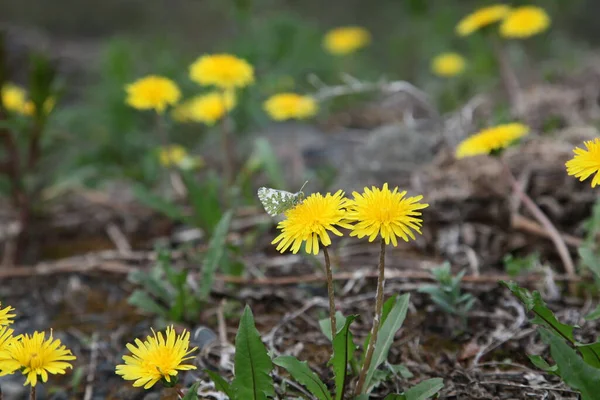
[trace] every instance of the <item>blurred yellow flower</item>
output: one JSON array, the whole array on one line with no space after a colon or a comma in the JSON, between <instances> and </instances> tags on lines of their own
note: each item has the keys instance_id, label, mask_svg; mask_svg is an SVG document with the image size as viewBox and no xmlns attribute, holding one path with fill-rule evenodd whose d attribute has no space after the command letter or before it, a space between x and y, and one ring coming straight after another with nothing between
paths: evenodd
<instances>
[{"instance_id":1,"label":"blurred yellow flower","mask_svg":"<svg viewBox=\"0 0 600 400\"><path fill-rule=\"evenodd\" d=\"M345 205L347 201L344 197L344 192L340 190L332 195L328 193L324 196L319 193L312 194L297 205L285 212L286 219L279 223L277 227L282 231L271 243L277 245L276 249L282 253L291 247L291 251L296 254L304 242L306 252L315 255L319 254L319 242L324 246L328 246L332 243L327 230L338 236L343 236L337 227L351 228L346 219Z\"/></svg>"},{"instance_id":2,"label":"blurred yellow flower","mask_svg":"<svg viewBox=\"0 0 600 400\"><path fill-rule=\"evenodd\" d=\"M511 10L500 26L500 35L507 38L526 38L537 34L547 30L551 22L550 18L544 9L536 6L523 6Z\"/></svg>"},{"instance_id":3,"label":"blurred yellow flower","mask_svg":"<svg viewBox=\"0 0 600 400\"><path fill-rule=\"evenodd\" d=\"M446 52L448 53L443 53L435 57L432 61L431 68L434 73L435 74L442 77L452 77L461 74L465 69L466 65L466 61L460 54L451 52Z\"/></svg>"},{"instance_id":4,"label":"blurred yellow flower","mask_svg":"<svg viewBox=\"0 0 600 400\"><path fill-rule=\"evenodd\" d=\"M213 55L205 55L198 58L190 67L189 75L192 80L200 85L204 86L213 85L223 89L242 88L249 85L254 82L254 69L248 62L233 55L227 54L215 54Z\"/></svg>"},{"instance_id":5,"label":"blurred yellow flower","mask_svg":"<svg viewBox=\"0 0 600 400\"><path fill-rule=\"evenodd\" d=\"M568 174L577 178L581 181L583 181L593 174L595 174L594 178L592 179L591 186L594 187L600 184L600 138L596 138L593 140L583 142L586 148L584 149L578 147L573 150L575 156L570 160L566 162L567 172Z\"/></svg>"},{"instance_id":6,"label":"blurred yellow flower","mask_svg":"<svg viewBox=\"0 0 600 400\"><path fill-rule=\"evenodd\" d=\"M316 114L318 107L317 103L311 96L305 96L294 93L282 93L271 96L267 101L265 101L263 106L265 110L273 120L280 121L291 119L305 119L313 116Z\"/></svg>"},{"instance_id":7,"label":"blurred yellow flower","mask_svg":"<svg viewBox=\"0 0 600 400\"><path fill-rule=\"evenodd\" d=\"M183 146L179 145L171 145L164 147L160 148L158 153L159 161L162 165L166 167L175 166L181 163L188 155L187 151Z\"/></svg>"},{"instance_id":8,"label":"blurred yellow flower","mask_svg":"<svg viewBox=\"0 0 600 400\"><path fill-rule=\"evenodd\" d=\"M24 113L25 106L27 99L26 91L22 87L9 83L2 86L1 94L3 107L7 110L11 112L22 114Z\"/></svg>"},{"instance_id":9,"label":"blurred yellow flower","mask_svg":"<svg viewBox=\"0 0 600 400\"><path fill-rule=\"evenodd\" d=\"M422 222L420 210L430 206L424 203L418 203L424 196L406 197L406 191L399 192L397 187L390 191L386 182L381 189L375 187L365 188L363 193L353 192L353 199L348 201L348 220L356 223L352 228L350 235L360 238L367 236L370 243L380 235L387 245L391 243L397 247L397 236L408 242L409 238L415 240L413 230L420 234L420 229Z\"/></svg>"},{"instance_id":10,"label":"blurred yellow flower","mask_svg":"<svg viewBox=\"0 0 600 400\"><path fill-rule=\"evenodd\" d=\"M191 360L195 356L188 356L198 348L188 350L190 334L185 330L178 336L171 325L166 330L165 335L161 332L157 333L153 331L153 336L147 336L146 341L135 339L135 345L128 343L127 347L132 354L121 357L126 364L116 365L116 373L126 380L134 380L133 387L143 386L147 390L162 379L170 383L173 376L177 375L179 371L196 369L195 365L183 364L184 361Z\"/></svg>"},{"instance_id":11,"label":"blurred yellow flower","mask_svg":"<svg viewBox=\"0 0 600 400\"><path fill-rule=\"evenodd\" d=\"M182 104L174 110L173 117L180 122L200 122L211 126L221 119L236 106L236 99L235 94L230 90L226 91L216 91L194 97Z\"/></svg>"},{"instance_id":12,"label":"blurred yellow flower","mask_svg":"<svg viewBox=\"0 0 600 400\"><path fill-rule=\"evenodd\" d=\"M480 29L501 20L505 18L510 11L510 7L502 4L496 4L498 5L493 5L479 9L463 18L458 24L456 28L456 33L460 36L467 36Z\"/></svg>"},{"instance_id":13,"label":"blurred yellow flower","mask_svg":"<svg viewBox=\"0 0 600 400\"><path fill-rule=\"evenodd\" d=\"M509 123L485 129L469 137L461 142L458 146L455 153L456 158L463 158L477 155L488 154L505 148L517 140L529 133L529 127L519 123Z\"/></svg>"},{"instance_id":14,"label":"blurred yellow flower","mask_svg":"<svg viewBox=\"0 0 600 400\"><path fill-rule=\"evenodd\" d=\"M50 114L54 108L54 107L56 103L56 99L53 97L48 97L44 102L43 108L46 115ZM23 114L29 116L33 116L35 113L35 104L30 100L29 100L25 102L23 109Z\"/></svg>"},{"instance_id":15,"label":"blurred yellow flower","mask_svg":"<svg viewBox=\"0 0 600 400\"><path fill-rule=\"evenodd\" d=\"M11 312L15 309L10 306L8 306L3 309L0 308L0 327L2 326L9 325L13 323L13 318L17 315ZM1 308L1 304L0 302L0 306Z\"/></svg>"},{"instance_id":16,"label":"blurred yellow flower","mask_svg":"<svg viewBox=\"0 0 600 400\"><path fill-rule=\"evenodd\" d=\"M352 53L368 45L371 40L371 35L366 29L356 26L334 28L325 34L323 45L325 49L332 54L337 55L344 55Z\"/></svg>"},{"instance_id":17,"label":"blurred yellow flower","mask_svg":"<svg viewBox=\"0 0 600 400\"><path fill-rule=\"evenodd\" d=\"M14 369L7 370L2 368L2 361L6 361L11 359L10 355L8 351L9 347L12 346L13 342L19 338L13 336L14 330L5 326L0 328L0 376L6 375L14 373Z\"/></svg>"},{"instance_id":18,"label":"blurred yellow flower","mask_svg":"<svg viewBox=\"0 0 600 400\"><path fill-rule=\"evenodd\" d=\"M134 82L126 86L127 97L126 101L131 107L142 110L153 109L158 113L162 113L168 105L174 105L179 101L181 94L177 85L171 80L164 77L153 75L149 75Z\"/></svg>"},{"instance_id":19,"label":"blurred yellow flower","mask_svg":"<svg viewBox=\"0 0 600 400\"><path fill-rule=\"evenodd\" d=\"M59 339L53 339L52 333L46 341L45 332L36 332L32 335L25 334L20 336L15 340L6 349L7 358L0 358L0 370L3 374L12 373L19 370L27 377L25 383L35 387L37 383L37 376L40 375L43 382L48 381L48 373L53 374L64 374L67 368L72 368L70 361L77 359L61 342Z\"/></svg>"}]
</instances>

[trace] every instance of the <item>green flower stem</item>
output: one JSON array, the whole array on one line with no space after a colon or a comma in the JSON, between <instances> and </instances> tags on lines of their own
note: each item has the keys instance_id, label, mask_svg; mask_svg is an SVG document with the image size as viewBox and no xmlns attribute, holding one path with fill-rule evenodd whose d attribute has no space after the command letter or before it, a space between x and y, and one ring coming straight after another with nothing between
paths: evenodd
<instances>
[{"instance_id":1,"label":"green flower stem","mask_svg":"<svg viewBox=\"0 0 600 400\"><path fill-rule=\"evenodd\" d=\"M176 391L178 395L179 398L182 399L186 396L185 395L182 391L181 389L177 388Z\"/></svg>"},{"instance_id":2,"label":"green flower stem","mask_svg":"<svg viewBox=\"0 0 600 400\"><path fill-rule=\"evenodd\" d=\"M325 265L327 282L327 286L329 301L329 313L331 325L332 341L337 333L336 320L335 312L336 313L334 290L334 285L332 272L331 267L329 254L327 248L323 247L324 256L325 260Z\"/></svg>"},{"instance_id":3,"label":"green flower stem","mask_svg":"<svg viewBox=\"0 0 600 400\"><path fill-rule=\"evenodd\" d=\"M520 198L525 206L546 230L556 249L561 259L568 277L573 278L577 277L573 261L563 238L560 233L545 214L525 192L510 169L506 161L503 157L500 157L502 165L514 191Z\"/></svg>"},{"instance_id":4,"label":"green flower stem","mask_svg":"<svg viewBox=\"0 0 600 400\"><path fill-rule=\"evenodd\" d=\"M491 40L495 56L497 60L502 83L508 96L512 111L517 116L521 116L523 112L523 107L521 93L521 87L516 73L510 62L509 57L504 43L499 37L493 36Z\"/></svg>"},{"instance_id":5,"label":"green flower stem","mask_svg":"<svg viewBox=\"0 0 600 400\"><path fill-rule=\"evenodd\" d=\"M226 92L223 89L222 94L222 99L224 112L221 123L221 129L222 149L224 157L223 171L225 184L225 193L228 194L229 184L231 186L234 168L234 157L233 150L229 136L231 128L230 124L229 113L227 106ZM225 201L228 201L228 195L225 196Z\"/></svg>"},{"instance_id":6,"label":"green flower stem","mask_svg":"<svg viewBox=\"0 0 600 400\"><path fill-rule=\"evenodd\" d=\"M376 303L375 314L371 331L371 334L362 368L360 373L358 382L355 391L355 396L362 394L367 372L369 369L372 359L379 329L381 324L383 305L383 299L385 279L385 242L382 236L380 240L380 257L378 271L378 278L376 296Z\"/></svg>"},{"instance_id":7,"label":"green flower stem","mask_svg":"<svg viewBox=\"0 0 600 400\"><path fill-rule=\"evenodd\" d=\"M36 400L36 390L35 386L31 386L30 392L30 396L29 399L32 400Z\"/></svg>"}]
</instances>

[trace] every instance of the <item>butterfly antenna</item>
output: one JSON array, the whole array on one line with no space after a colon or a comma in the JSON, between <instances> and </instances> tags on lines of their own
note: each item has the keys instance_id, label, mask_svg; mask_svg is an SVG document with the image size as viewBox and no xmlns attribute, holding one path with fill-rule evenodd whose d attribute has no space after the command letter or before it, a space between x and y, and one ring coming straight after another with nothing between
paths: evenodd
<instances>
[{"instance_id":1,"label":"butterfly antenna","mask_svg":"<svg viewBox=\"0 0 600 400\"><path fill-rule=\"evenodd\" d=\"M307 184L309 182L308 180L306 181L305 182L300 189L299 192L302 192L304 188Z\"/></svg>"}]
</instances>

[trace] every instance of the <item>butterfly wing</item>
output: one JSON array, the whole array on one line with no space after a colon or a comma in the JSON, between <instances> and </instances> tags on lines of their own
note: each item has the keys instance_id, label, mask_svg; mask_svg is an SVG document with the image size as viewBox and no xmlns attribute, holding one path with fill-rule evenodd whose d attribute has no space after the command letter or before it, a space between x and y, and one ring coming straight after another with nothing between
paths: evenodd
<instances>
[{"instance_id":1,"label":"butterfly wing","mask_svg":"<svg viewBox=\"0 0 600 400\"><path fill-rule=\"evenodd\" d=\"M258 189L258 196L266 212L271 216L275 216L284 212L295 205L297 201L298 194L294 194L286 191L279 190L263 187Z\"/></svg>"}]
</instances>

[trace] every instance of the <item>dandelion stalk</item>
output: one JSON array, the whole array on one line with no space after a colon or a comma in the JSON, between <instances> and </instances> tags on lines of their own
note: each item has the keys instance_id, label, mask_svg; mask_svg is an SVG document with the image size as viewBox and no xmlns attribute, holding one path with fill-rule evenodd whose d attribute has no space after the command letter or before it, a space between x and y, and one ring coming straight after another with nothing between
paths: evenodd
<instances>
[{"instance_id":1,"label":"dandelion stalk","mask_svg":"<svg viewBox=\"0 0 600 400\"><path fill-rule=\"evenodd\" d=\"M538 221L547 231L560 257L566 272L569 277L576 277L576 274L574 264L567 247L560 233L546 215L523 189L510 169L505 159L501 157L501 161L504 169L513 189L523 202L523 203Z\"/></svg>"},{"instance_id":2,"label":"dandelion stalk","mask_svg":"<svg viewBox=\"0 0 600 400\"><path fill-rule=\"evenodd\" d=\"M334 290L334 286L332 273L329 254L327 249L324 245L323 249L325 262L326 275L327 281L327 286L329 301L329 313L331 325L332 340L334 339L337 333L336 320L335 312L336 313Z\"/></svg>"},{"instance_id":3,"label":"dandelion stalk","mask_svg":"<svg viewBox=\"0 0 600 400\"><path fill-rule=\"evenodd\" d=\"M35 386L31 386L29 399L32 400L36 400L36 390Z\"/></svg>"},{"instance_id":4,"label":"dandelion stalk","mask_svg":"<svg viewBox=\"0 0 600 400\"><path fill-rule=\"evenodd\" d=\"M376 296L375 314L371 331L371 334L362 368L359 377L355 392L355 396L360 395L363 391L366 375L371 363L378 334L381 323L383 306L383 299L385 279L385 241L383 237L380 240L380 257L378 271L378 276Z\"/></svg>"},{"instance_id":5,"label":"dandelion stalk","mask_svg":"<svg viewBox=\"0 0 600 400\"><path fill-rule=\"evenodd\" d=\"M498 37L492 37L491 40L495 56L497 60L502 83L507 94L513 112L516 116L520 116L523 113L521 97L521 87L516 73L510 62L508 54L504 43Z\"/></svg>"},{"instance_id":6,"label":"dandelion stalk","mask_svg":"<svg viewBox=\"0 0 600 400\"><path fill-rule=\"evenodd\" d=\"M223 172L225 184L225 201L227 201L227 191L229 186L232 182L233 173L235 166L235 161L230 138L230 127L229 111L227 105L227 94L224 89L221 94L224 112L221 123L221 129L222 149L224 156Z\"/></svg>"}]
</instances>

